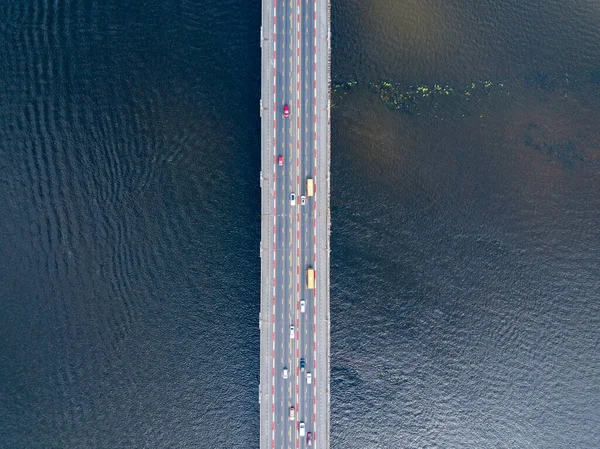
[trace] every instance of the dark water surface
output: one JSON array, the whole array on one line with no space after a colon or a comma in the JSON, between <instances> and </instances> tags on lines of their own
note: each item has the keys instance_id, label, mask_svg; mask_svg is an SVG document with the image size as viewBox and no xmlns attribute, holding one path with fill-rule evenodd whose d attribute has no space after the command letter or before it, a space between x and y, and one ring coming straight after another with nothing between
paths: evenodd
<instances>
[{"instance_id":1,"label":"dark water surface","mask_svg":"<svg viewBox=\"0 0 600 449\"><path fill-rule=\"evenodd\" d=\"M600 448L600 163L600 4L592 0L444 0L333 1L333 79L359 83L336 94L332 123L332 448ZM235 0L92 1L0 0L0 346L0 448L250 448L258 446L259 174L260 3ZM408 111L382 100L381 82L391 83L398 92L452 85L454 95L414 98Z\"/></svg>"}]
</instances>

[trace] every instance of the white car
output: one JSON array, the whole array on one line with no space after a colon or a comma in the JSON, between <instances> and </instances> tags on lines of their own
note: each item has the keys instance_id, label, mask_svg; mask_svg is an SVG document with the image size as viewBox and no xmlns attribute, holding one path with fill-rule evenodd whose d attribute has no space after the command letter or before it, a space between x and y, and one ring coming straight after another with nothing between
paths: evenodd
<instances>
[{"instance_id":1,"label":"white car","mask_svg":"<svg viewBox=\"0 0 600 449\"><path fill-rule=\"evenodd\" d=\"M300 302L300 309L301 313L304 313L305 311L306 302L303 298Z\"/></svg>"},{"instance_id":2,"label":"white car","mask_svg":"<svg viewBox=\"0 0 600 449\"><path fill-rule=\"evenodd\" d=\"M299 434L301 437L305 436L305 424L304 422L300 422L299 425Z\"/></svg>"},{"instance_id":3,"label":"white car","mask_svg":"<svg viewBox=\"0 0 600 449\"><path fill-rule=\"evenodd\" d=\"M289 417L290 421L294 421L295 419L295 410L293 406L291 408L290 406Z\"/></svg>"},{"instance_id":4,"label":"white car","mask_svg":"<svg viewBox=\"0 0 600 449\"><path fill-rule=\"evenodd\" d=\"M312 384L312 376L311 372L307 372L306 376L307 384Z\"/></svg>"},{"instance_id":5,"label":"white car","mask_svg":"<svg viewBox=\"0 0 600 449\"><path fill-rule=\"evenodd\" d=\"M295 206L296 202L295 201L295 193L291 193L290 196L290 202L291 206Z\"/></svg>"},{"instance_id":6,"label":"white car","mask_svg":"<svg viewBox=\"0 0 600 449\"><path fill-rule=\"evenodd\" d=\"M301 197L301 204L303 207L306 203L306 198L303 194Z\"/></svg>"},{"instance_id":7,"label":"white car","mask_svg":"<svg viewBox=\"0 0 600 449\"><path fill-rule=\"evenodd\" d=\"M291 326L290 327L290 338L293 339L295 338L295 329L293 325Z\"/></svg>"},{"instance_id":8,"label":"white car","mask_svg":"<svg viewBox=\"0 0 600 449\"><path fill-rule=\"evenodd\" d=\"M286 366L284 369L283 367L283 378L286 379L287 379L289 374L288 375L288 370Z\"/></svg>"}]
</instances>

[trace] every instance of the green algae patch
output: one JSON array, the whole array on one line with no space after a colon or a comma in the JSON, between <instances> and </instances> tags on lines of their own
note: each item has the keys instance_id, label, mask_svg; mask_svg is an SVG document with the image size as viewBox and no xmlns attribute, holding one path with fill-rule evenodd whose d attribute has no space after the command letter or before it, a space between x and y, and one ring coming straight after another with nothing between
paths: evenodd
<instances>
[{"instance_id":1,"label":"green algae patch","mask_svg":"<svg viewBox=\"0 0 600 449\"><path fill-rule=\"evenodd\" d=\"M350 81L338 82L332 82L331 89L331 108L336 109L340 103L343 97L347 95L351 89L358 85L358 81L354 80L348 80Z\"/></svg>"},{"instance_id":2,"label":"green algae patch","mask_svg":"<svg viewBox=\"0 0 600 449\"><path fill-rule=\"evenodd\" d=\"M471 103L482 99L496 92L501 92L505 84L495 82L491 80L482 80L472 81L462 86L455 86L448 83L437 82L430 85L425 84L413 86L409 86L384 80L370 84L370 88L388 108L398 110L410 115L421 115L447 106L460 108L460 103ZM434 118L444 119L436 114ZM461 116L465 116L461 109Z\"/></svg>"}]
</instances>

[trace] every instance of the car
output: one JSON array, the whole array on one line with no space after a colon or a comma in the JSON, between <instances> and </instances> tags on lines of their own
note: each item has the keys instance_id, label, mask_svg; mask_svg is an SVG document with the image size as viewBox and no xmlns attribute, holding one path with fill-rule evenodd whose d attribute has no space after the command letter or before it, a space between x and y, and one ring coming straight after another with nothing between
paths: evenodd
<instances>
[{"instance_id":1,"label":"car","mask_svg":"<svg viewBox=\"0 0 600 449\"><path fill-rule=\"evenodd\" d=\"M300 368L301 372L304 372L305 368L305 366L306 362L304 358L301 358L300 361Z\"/></svg>"},{"instance_id":2,"label":"car","mask_svg":"<svg viewBox=\"0 0 600 449\"><path fill-rule=\"evenodd\" d=\"M293 325L291 325L290 328L290 338L293 339L295 338L295 329Z\"/></svg>"},{"instance_id":3,"label":"car","mask_svg":"<svg viewBox=\"0 0 600 449\"><path fill-rule=\"evenodd\" d=\"M310 432L308 432L306 436L306 441L308 446L312 446L312 433Z\"/></svg>"},{"instance_id":4,"label":"car","mask_svg":"<svg viewBox=\"0 0 600 449\"><path fill-rule=\"evenodd\" d=\"M291 193L290 196L290 202L291 206L295 206L295 193Z\"/></svg>"},{"instance_id":5,"label":"car","mask_svg":"<svg viewBox=\"0 0 600 449\"><path fill-rule=\"evenodd\" d=\"M287 379L289 374L288 372L288 368L284 366L282 374L284 379Z\"/></svg>"},{"instance_id":6,"label":"car","mask_svg":"<svg viewBox=\"0 0 600 449\"><path fill-rule=\"evenodd\" d=\"M301 204L302 206L306 205L306 198L303 194L301 197Z\"/></svg>"},{"instance_id":7,"label":"car","mask_svg":"<svg viewBox=\"0 0 600 449\"><path fill-rule=\"evenodd\" d=\"M305 311L306 302L303 298L300 302L300 309L301 313L304 313Z\"/></svg>"},{"instance_id":8,"label":"car","mask_svg":"<svg viewBox=\"0 0 600 449\"><path fill-rule=\"evenodd\" d=\"M305 424L304 422L300 422L299 425L299 435L303 437L304 435L305 437Z\"/></svg>"},{"instance_id":9,"label":"car","mask_svg":"<svg viewBox=\"0 0 600 449\"><path fill-rule=\"evenodd\" d=\"M295 408L292 406L291 405L289 412L289 419L290 421L294 421L295 419Z\"/></svg>"},{"instance_id":10,"label":"car","mask_svg":"<svg viewBox=\"0 0 600 449\"><path fill-rule=\"evenodd\" d=\"M306 377L307 384L312 384L312 376L311 372L307 372Z\"/></svg>"},{"instance_id":11,"label":"car","mask_svg":"<svg viewBox=\"0 0 600 449\"><path fill-rule=\"evenodd\" d=\"M287 118L290 114L289 106L286 103L283 107L283 116Z\"/></svg>"},{"instance_id":12,"label":"car","mask_svg":"<svg viewBox=\"0 0 600 449\"><path fill-rule=\"evenodd\" d=\"M283 156L279 155L281 156L278 156L278 164L279 166L283 166Z\"/></svg>"}]
</instances>

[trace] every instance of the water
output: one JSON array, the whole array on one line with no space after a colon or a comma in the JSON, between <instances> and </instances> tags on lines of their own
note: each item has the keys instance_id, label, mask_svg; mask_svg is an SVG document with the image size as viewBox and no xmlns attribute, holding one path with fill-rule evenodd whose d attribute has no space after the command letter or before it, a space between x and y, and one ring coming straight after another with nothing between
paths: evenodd
<instances>
[{"instance_id":1,"label":"water","mask_svg":"<svg viewBox=\"0 0 600 449\"><path fill-rule=\"evenodd\" d=\"M598 159L600 106L600 8L595 1L426 1L333 2L333 78L340 82L358 80L357 86L337 92L332 117L332 448L600 448L600 320ZM0 448L149 447L242 448L258 446L259 173L260 4L240 1L57 2L0 0L0 205ZM389 108L374 85L385 80L404 92L419 86L450 85L455 95L419 98L413 112ZM490 92L480 87L484 80L494 84Z\"/></svg>"}]
</instances>

